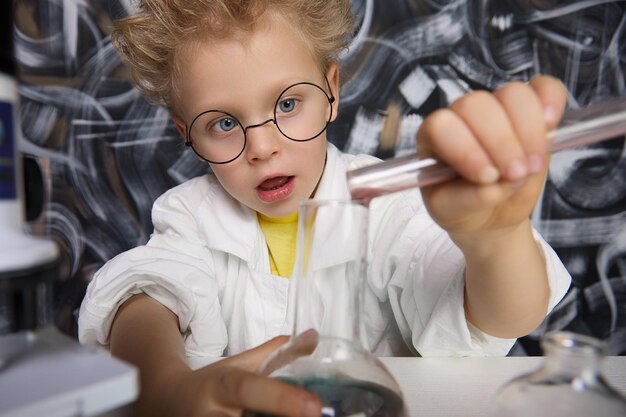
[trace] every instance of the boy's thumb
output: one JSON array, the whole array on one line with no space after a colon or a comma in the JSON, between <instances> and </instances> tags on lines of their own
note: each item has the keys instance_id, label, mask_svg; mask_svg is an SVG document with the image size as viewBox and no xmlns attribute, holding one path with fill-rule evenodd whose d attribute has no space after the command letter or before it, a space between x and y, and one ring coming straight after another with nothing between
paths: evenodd
<instances>
[{"instance_id":1,"label":"boy's thumb","mask_svg":"<svg viewBox=\"0 0 626 417\"><path fill-rule=\"evenodd\" d=\"M266 358L289 340L289 336L278 336L256 347L225 359L223 362L225 362L229 365L233 365L245 369L253 371L257 369Z\"/></svg>"}]
</instances>

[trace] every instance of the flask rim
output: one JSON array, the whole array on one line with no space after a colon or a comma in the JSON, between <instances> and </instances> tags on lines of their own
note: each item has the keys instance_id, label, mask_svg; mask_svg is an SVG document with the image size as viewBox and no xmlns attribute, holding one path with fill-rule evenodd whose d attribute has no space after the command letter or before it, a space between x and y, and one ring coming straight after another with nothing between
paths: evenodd
<instances>
[{"instance_id":1,"label":"flask rim","mask_svg":"<svg viewBox=\"0 0 626 417\"><path fill-rule=\"evenodd\" d=\"M300 208L322 206L334 207L339 206L361 206L365 207L361 200L356 199L344 198L339 198L319 199L312 198L308 199L305 199L300 202Z\"/></svg>"},{"instance_id":2,"label":"flask rim","mask_svg":"<svg viewBox=\"0 0 626 417\"><path fill-rule=\"evenodd\" d=\"M567 331L554 331L546 334L541 343L541 346L544 351L544 354L551 349L556 349L570 352L571 354L586 355L592 354L601 356L606 354L606 344L602 341L594 337Z\"/></svg>"}]
</instances>

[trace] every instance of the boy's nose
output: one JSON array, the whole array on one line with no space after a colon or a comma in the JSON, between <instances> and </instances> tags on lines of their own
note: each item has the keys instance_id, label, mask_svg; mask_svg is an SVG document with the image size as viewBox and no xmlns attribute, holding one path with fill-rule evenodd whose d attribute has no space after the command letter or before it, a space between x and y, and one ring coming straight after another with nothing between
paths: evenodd
<instances>
[{"instance_id":1,"label":"boy's nose","mask_svg":"<svg viewBox=\"0 0 626 417\"><path fill-rule=\"evenodd\" d=\"M268 119L267 121L254 125L246 127L247 148L246 156L249 161L262 160L267 159L279 151L280 143L279 132L272 119Z\"/></svg>"}]
</instances>

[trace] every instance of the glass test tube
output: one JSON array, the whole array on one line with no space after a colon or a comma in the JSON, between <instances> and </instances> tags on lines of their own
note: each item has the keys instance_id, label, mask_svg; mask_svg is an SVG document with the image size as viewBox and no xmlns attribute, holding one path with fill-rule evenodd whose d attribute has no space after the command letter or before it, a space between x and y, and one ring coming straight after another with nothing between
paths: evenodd
<instances>
[{"instance_id":1,"label":"glass test tube","mask_svg":"<svg viewBox=\"0 0 626 417\"><path fill-rule=\"evenodd\" d=\"M453 168L433 158L420 159L417 155L413 154L400 157L388 159L379 163L349 171L347 175L349 188L353 199L368 201L378 196L410 188L427 186L449 180L459 176ZM566 112L558 128L549 133L552 153L579 146L586 145L617 137L626 134L626 96L595 103L583 108Z\"/></svg>"}]
</instances>

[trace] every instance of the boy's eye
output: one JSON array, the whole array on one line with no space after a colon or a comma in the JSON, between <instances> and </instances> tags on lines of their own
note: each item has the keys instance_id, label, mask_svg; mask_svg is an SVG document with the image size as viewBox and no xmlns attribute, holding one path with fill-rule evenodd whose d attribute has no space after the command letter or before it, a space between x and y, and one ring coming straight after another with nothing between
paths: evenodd
<instances>
[{"instance_id":1,"label":"boy's eye","mask_svg":"<svg viewBox=\"0 0 626 417\"><path fill-rule=\"evenodd\" d=\"M287 113L293 111L296 105L296 100L294 99L287 99L280 101L278 104L278 110L282 112Z\"/></svg>"},{"instance_id":2,"label":"boy's eye","mask_svg":"<svg viewBox=\"0 0 626 417\"><path fill-rule=\"evenodd\" d=\"M235 128L237 126L237 122L233 119L231 118L222 118L214 123L211 127L211 130L216 130L220 132L228 132Z\"/></svg>"}]
</instances>

